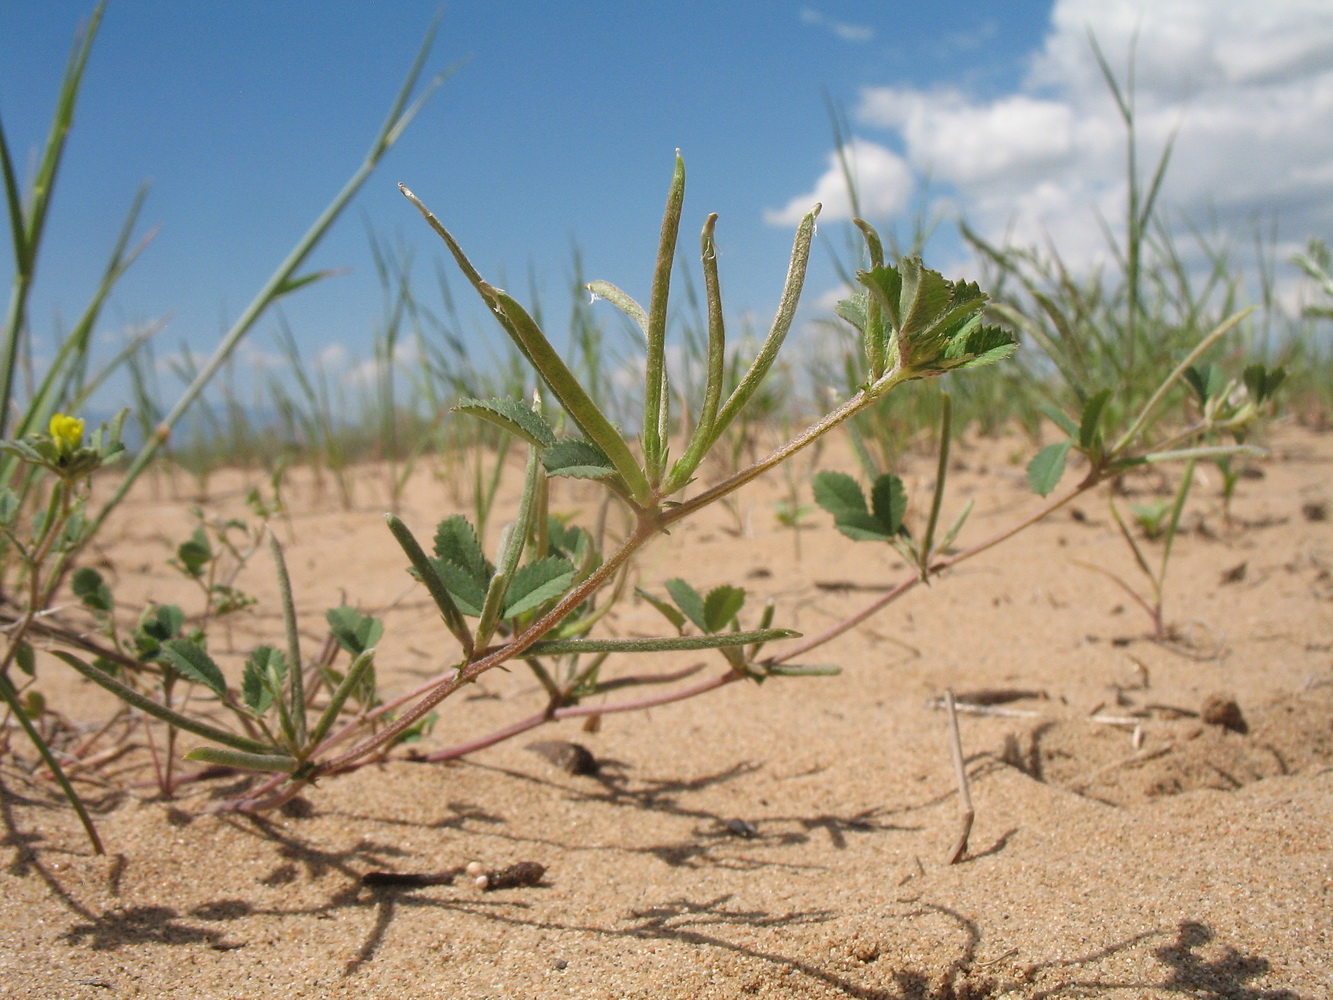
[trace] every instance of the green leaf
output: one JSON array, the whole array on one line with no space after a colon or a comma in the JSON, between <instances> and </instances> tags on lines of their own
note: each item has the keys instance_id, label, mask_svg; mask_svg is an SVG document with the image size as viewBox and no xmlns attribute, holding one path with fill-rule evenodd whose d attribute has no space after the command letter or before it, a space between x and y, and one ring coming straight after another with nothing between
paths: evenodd
<instances>
[{"instance_id":1,"label":"green leaf","mask_svg":"<svg viewBox=\"0 0 1333 1000\"><path fill-rule=\"evenodd\" d=\"M907 502L906 492L901 478L891 473L885 473L877 478L872 489L872 502L874 516L888 535L892 536L901 533Z\"/></svg>"},{"instance_id":2,"label":"green leaf","mask_svg":"<svg viewBox=\"0 0 1333 1000\"><path fill-rule=\"evenodd\" d=\"M35 677L35 656L33 648L26 642L20 642L15 653L15 663L22 672L29 677Z\"/></svg>"},{"instance_id":3,"label":"green leaf","mask_svg":"<svg viewBox=\"0 0 1333 1000\"><path fill-rule=\"evenodd\" d=\"M21 505L17 496L10 487L5 486L0 489L0 524L11 525L17 516Z\"/></svg>"},{"instance_id":4,"label":"green leaf","mask_svg":"<svg viewBox=\"0 0 1333 1000\"><path fill-rule=\"evenodd\" d=\"M1092 450L1101 439L1100 422L1112 394L1111 389L1104 389L1089 397L1082 410L1080 427L1077 434L1080 448L1086 452Z\"/></svg>"},{"instance_id":5,"label":"green leaf","mask_svg":"<svg viewBox=\"0 0 1333 1000\"><path fill-rule=\"evenodd\" d=\"M367 650L374 647L383 633L383 624L372 617L363 615L355 609L347 606L343 606L328 611L326 615L333 637L339 646L354 656L359 656Z\"/></svg>"},{"instance_id":6,"label":"green leaf","mask_svg":"<svg viewBox=\"0 0 1333 1000\"><path fill-rule=\"evenodd\" d=\"M282 652L270 646L261 646L254 650L246 661L242 682L242 693L245 704L258 715L262 715L272 706L274 698L279 692L287 670L286 658Z\"/></svg>"},{"instance_id":7,"label":"green leaf","mask_svg":"<svg viewBox=\"0 0 1333 1000\"><path fill-rule=\"evenodd\" d=\"M76 570L71 580L71 589L85 607L98 612L109 613L114 609L114 600L111 592L100 573L88 566Z\"/></svg>"},{"instance_id":8,"label":"green leaf","mask_svg":"<svg viewBox=\"0 0 1333 1000\"><path fill-rule=\"evenodd\" d=\"M167 643L163 650L163 655L180 674L195 682L202 683L220 698L225 698L226 690L226 683L221 671L204 649L195 643L184 639L175 639Z\"/></svg>"},{"instance_id":9,"label":"green leaf","mask_svg":"<svg viewBox=\"0 0 1333 1000\"><path fill-rule=\"evenodd\" d=\"M1080 429L1066 413L1051 406L1043 404L1038 407L1039 411L1054 423L1071 438L1077 439L1080 435Z\"/></svg>"},{"instance_id":10,"label":"green leaf","mask_svg":"<svg viewBox=\"0 0 1333 1000\"><path fill-rule=\"evenodd\" d=\"M1073 445L1073 441L1066 441L1046 446L1040 450L1027 467L1028 480L1033 491L1042 496L1047 496L1057 485L1064 473L1067 456Z\"/></svg>"},{"instance_id":11,"label":"green leaf","mask_svg":"<svg viewBox=\"0 0 1333 1000\"><path fill-rule=\"evenodd\" d=\"M1275 392L1285 379L1286 373L1282 367L1267 369L1261 363L1246 367L1243 373L1243 379L1252 400L1257 405L1272 397Z\"/></svg>"},{"instance_id":12,"label":"green leaf","mask_svg":"<svg viewBox=\"0 0 1333 1000\"><path fill-rule=\"evenodd\" d=\"M579 439L566 439L558 442L542 455L543 465L549 475L586 479L602 479L617 475L617 471L611 461L602 450L590 442Z\"/></svg>"},{"instance_id":13,"label":"green leaf","mask_svg":"<svg viewBox=\"0 0 1333 1000\"><path fill-rule=\"evenodd\" d=\"M178 546L176 553L180 568L193 578L203 577L209 562L213 559L213 552L203 528L196 528L190 539Z\"/></svg>"},{"instance_id":14,"label":"green leaf","mask_svg":"<svg viewBox=\"0 0 1333 1000\"><path fill-rule=\"evenodd\" d=\"M494 572L493 566L488 562L482 550L473 527L463 515L454 515L438 524L434 539L434 552L438 559L456 564L476 582L483 591Z\"/></svg>"},{"instance_id":15,"label":"green leaf","mask_svg":"<svg viewBox=\"0 0 1333 1000\"><path fill-rule=\"evenodd\" d=\"M745 589L729 585L722 585L710 591L704 601L703 610L706 632L718 632L731 625L744 605L746 594Z\"/></svg>"},{"instance_id":16,"label":"green leaf","mask_svg":"<svg viewBox=\"0 0 1333 1000\"><path fill-rule=\"evenodd\" d=\"M687 619L675 606L660 598L656 597L640 588L635 587L636 594L646 601L660 613L676 628L678 632L682 632Z\"/></svg>"},{"instance_id":17,"label":"green leaf","mask_svg":"<svg viewBox=\"0 0 1333 1000\"><path fill-rule=\"evenodd\" d=\"M632 639L573 639L536 642L528 651L533 655L548 655L614 652L641 653L671 651L694 651L717 648L727 648L757 643L762 643L800 637L800 633L784 629L762 629L751 631L680 637L659 637Z\"/></svg>"},{"instance_id":18,"label":"green leaf","mask_svg":"<svg viewBox=\"0 0 1333 1000\"><path fill-rule=\"evenodd\" d=\"M463 400L452 409L456 412L469 414L492 423L521 438L528 443L539 448L548 448L556 442L555 432L537 412L521 401L511 398L495 398L488 400L470 398Z\"/></svg>"},{"instance_id":19,"label":"green leaf","mask_svg":"<svg viewBox=\"0 0 1333 1000\"><path fill-rule=\"evenodd\" d=\"M525 613L565 593L573 583L575 575L574 567L569 561L561 557L547 557L521 567L514 575L506 594L503 616L507 618Z\"/></svg>"},{"instance_id":20,"label":"green leaf","mask_svg":"<svg viewBox=\"0 0 1333 1000\"><path fill-rule=\"evenodd\" d=\"M272 745L220 729L170 709L146 696L140 692L123 684L106 672L60 650L52 650L52 654L61 659L85 677L113 694L129 705L185 731L193 733L207 739L248 752L259 753L272 753Z\"/></svg>"},{"instance_id":21,"label":"green leaf","mask_svg":"<svg viewBox=\"0 0 1333 1000\"><path fill-rule=\"evenodd\" d=\"M1188 366L1183 373L1183 377L1194 393L1200 404L1205 404L1225 386L1225 376L1220 366L1209 363Z\"/></svg>"},{"instance_id":22,"label":"green leaf","mask_svg":"<svg viewBox=\"0 0 1333 1000\"><path fill-rule=\"evenodd\" d=\"M674 578L666 581L665 586L669 594L689 620L702 630L707 631L704 601L700 594L684 580L679 578Z\"/></svg>"},{"instance_id":23,"label":"green leaf","mask_svg":"<svg viewBox=\"0 0 1333 1000\"><path fill-rule=\"evenodd\" d=\"M430 561L460 612L471 617L480 617L490 579L480 581L467 570L453 562L439 559ZM411 569L412 575L420 577L416 570Z\"/></svg>"},{"instance_id":24,"label":"green leaf","mask_svg":"<svg viewBox=\"0 0 1333 1000\"><path fill-rule=\"evenodd\" d=\"M813 482L813 489L816 502L836 519L847 513L868 513L865 497L860 486L852 476L841 472L823 471L816 475Z\"/></svg>"},{"instance_id":25,"label":"green leaf","mask_svg":"<svg viewBox=\"0 0 1333 1000\"><path fill-rule=\"evenodd\" d=\"M889 541L894 537L895 532L889 531L881 520L867 509L864 495L853 477L844 473L826 471L818 474L814 480L814 495L817 503L834 516L836 528L846 536L855 540Z\"/></svg>"},{"instance_id":26,"label":"green leaf","mask_svg":"<svg viewBox=\"0 0 1333 1000\"><path fill-rule=\"evenodd\" d=\"M301 763L296 758L283 754L259 754L213 747L198 747L183 755L188 760L242 769L290 774L294 772Z\"/></svg>"},{"instance_id":27,"label":"green leaf","mask_svg":"<svg viewBox=\"0 0 1333 1000\"><path fill-rule=\"evenodd\" d=\"M184 622L184 612L176 605L151 605L143 612L134 636L135 645L140 655L146 658L153 658L157 656L162 644L180 635Z\"/></svg>"}]
</instances>

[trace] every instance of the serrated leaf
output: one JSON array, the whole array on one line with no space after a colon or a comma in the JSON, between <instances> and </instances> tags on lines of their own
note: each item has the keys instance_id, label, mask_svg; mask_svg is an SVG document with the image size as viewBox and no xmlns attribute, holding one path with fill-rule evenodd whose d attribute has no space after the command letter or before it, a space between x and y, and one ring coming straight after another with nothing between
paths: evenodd
<instances>
[{"instance_id":1,"label":"serrated leaf","mask_svg":"<svg viewBox=\"0 0 1333 1000\"><path fill-rule=\"evenodd\" d=\"M682 579L674 578L665 582L667 591L687 618L703 631L707 631L703 599L697 591Z\"/></svg>"},{"instance_id":2,"label":"serrated leaf","mask_svg":"<svg viewBox=\"0 0 1333 1000\"><path fill-rule=\"evenodd\" d=\"M453 563L465 572L484 590L494 572L494 568L485 557L480 545L474 527L461 515L454 515L440 522L437 527L434 539L434 552L438 559Z\"/></svg>"},{"instance_id":3,"label":"serrated leaf","mask_svg":"<svg viewBox=\"0 0 1333 1000\"><path fill-rule=\"evenodd\" d=\"M221 671L216 664L202 648L189 640L175 639L167 643L163 649L163 655L179 673L191 680L203 684L221 698L225 697L226 683Z\"/></svg>"},{"instance_id":4,"label":"serrated leaf","mask_svg":"<svg viewBox=\"0 0 1333 1000\"><path fill-rule=\"evenodd\" d=\"M538 413L521 401L510 398L494 398L489 400L465 399L452 408L454 412L465 413L493 423L538 448L548 448L556 442L555 432Z\"/></svg>"},{"instance_id":5,"label":"serrated leaf","mask_svg":"<svg viewBox=\"0 0 1333 1000\"><path fill-rule=\"evenodd\" d=\"M877 518L869 512L847 513L835 519L835 527L845 536L856 541L891 541L897 536L888 532Z\"/></svg>"},{"instance_id":6,"label":"serrated leaf","mask_svg":"<svg viewBox=\"0 0 1333 1000\"><path fill-rule=\"evenodd\" d=\"M813 481L814 498L821 507L836 518L845 513L868 513L865 497L860 486L852 476L840 472L824 471L817 474Z\"/></svg>"},{"instance_id":7,"label":"serrated leaf","mask_svg":"<svg viewBox=\"0 0 1333 1000\"><path fill-rule=\"evenodd\" d=\"M835 526L846 536L855 540L888 541L894 536L877 517L868 510L861 488L854 478L844 473L826 471L817 474L814 480L814 495L817 503L834 516Z\"/></svg>"},{"instance_id":8,"label":"serrated leaf","mask_svg":"<svg viewBox=\"0 0 1333 1000\"><path fill-rule=\"evenodd\" d=\"M745 589L729 585L722 585L710 591L704 601L703 610L706 632L718 632L730 626L744 605L746 594Z\"/></svg>"},{"instance_id":9,"label":"serrated leaf","mask_svg":"<svg viewBox=\"0 0 1333 1000\"><path fill-rule=\"evenodd\" d=\"M466 569L451 561L436 559L431 562L458 610L464 614L473 617L480 617L490 579L479 581ZM419 576L415 569L411 569L412 576Z\"/></svg>"},{"instance_id":10,"label":"serrated leaf","mask_svg":"<svg viewBox=\"0 0 1333 1000\"><path fill-rule=\"evenodd\" d=\"M538 560L522 567L516 571L506 593L503 614L507 618L522 614L564 594L574 582L575 568L566 558L553 556Z\"/></svg>"},{"instance_id":11,"label":"serrated leaf","mask_svg":"<svg viewBox=\"0 0 1333 1000\"><path fill-rule=\"evenodd\" d=\"M1027 466L1027 477L1032 490L1043 497L1048 495L1057 485L1064 473L1067 456L1073 445L1073 441L1065 441L1049 445L1040 450Z\"/></svg>"},{"instance_id":12,"label":"serrated leaf","mask_svg":"<svg viewBox=\"0 0 1333 1000\"><path fill-rule=\"evenodd\" d=\"M872 489L873 514L885 533L890 537L899 533L903 523L907 502L906 492L901 478L891 473L885 473L877 478Z\"/></svg>"},{"instance_id":13,"label":"serrated leaf","mask_svg":"<svg viewBox=\"0 0 1333 1000\"><path fill-rule=\"evenodd\" d=\"M113 595L99 572L89 567L84 567L75 571L71 579L71 589L85 607L98 612L111 612L114 607Z\"/></svg>"},{"instance_id":14,"label":"serrated leaf","mask_svg":"<svg viewBox=\"0 0 1333 1000\"><path fill-rule=\"evenodd\" d=\"M868 312L869 294L861 290L850 297L840 300L835 306L835 313L864 334L869 323Z\"/></svg>"},{"instance_id":15,"label":"serrated leaf","mask_svg":"<svg viewBox=\"0 0 1333 1000\"><path fill-rule=\"evenodd\" d=\"M612 462L600 448L590 442L579 439L566 439L556 443L543 454L542 461L548 475L587 479L603 479L616 475L616 470Z\"/></svg>"},{"instance_id":16,"label":"serrated leaf","mask_svg":"<svg viewBox=\"0 0 1333 1000\"><path fill-rule=\"evenodd\" d=\"M343 606L328 611L326 615L333 636L338 645L355 657L376 645L383 633L383 624L372 617L363 615L355 609L347 606Z\"/></svg>"},{"instance_id":17,"label":"serrated leaf","mask_svg":"<svg viewBox=\"0 0 1333 1000\"><path fill-rule=\"evenodd\" d=\"M687 620L685 616L678 608L664 600L656 597L640 588L636 587L635 592L666 618L679 632L683 632L683 628Z\"/></svg>"},{"instance_id":18,"label":"serrated leaf","mask_svg":"<svg viewBox=\"0 0 1333 1000\"><path fill-rule=\"evenodd\" d=\"M945 366L952 370L958 370L979 367L997 362L1013 354L1017 347L1017 343L1009 332L997 326L979 326L951 340L945 351L945 357L950 363Z\"/></svg>"}]
</instances>

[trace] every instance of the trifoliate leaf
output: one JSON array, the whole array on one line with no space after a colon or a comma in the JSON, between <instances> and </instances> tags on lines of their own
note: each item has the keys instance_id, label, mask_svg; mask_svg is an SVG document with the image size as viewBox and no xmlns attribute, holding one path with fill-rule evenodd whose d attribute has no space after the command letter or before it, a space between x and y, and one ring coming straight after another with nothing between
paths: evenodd
<instances>
[{"instance_id":1,"label":"trifoliate leaf","mask_svg":"<svg viewBox=\"0 0 1333 1000\"><path fill-rule=\"evenodd\" d=\"M261 646L254 650L245 663L241 689L244 702L256 715L262 715L271 707L276 694L280 692L287 669L286 659L282 652L270 646Z\"/></svg>"},{"instance_id":2,"label":"trifoliate leaf","mask_svg":"<svg viewBox=\"0 0 1333 1000\"><path fill-rule=\"evenodd\" d=\"M1249 392L1252 401L1258 404L1273 396L1286 377L1286 371L1281 367L1268 369L1261 364L1254 364L1246 368L1243 373L1243 380Z\"/></svg>"},{"instance_id":3,"label":"trifoliate leaf","mask_svg":"<svg viewBox=\"0 0 1333 1000\"><path fill-rule=\"evenodd\" d=\"M382 623L370 616L363 615L356 609L346 606L328 610L326 615L333 637L339 646L354 656L358 656L367 649L375 646L384 632Z\"/></svg>"},{"instance_id":4,"label":"trifoliate leaf","mask_svg":"<svg viewBox=\"0 0 1333 1000\"><path fill-rule=\"evenodd\" d=\"M106 613L114 609L114 600L110 590L99 572L89 567L77 569L71 580L72 591L80 600L83 605L91 610Z\"/></svg>"},{"instance_id":5,"label":"trifoliate leaf","mask_svg":"<svg viewBox=\"0 0 1333 1000\"><path fill-rule=\"evenodd\" d=\"M197 579L203 576L213 556L213 552L203 528L196 528L190 539L178 546L176 553L179 568L192 577Z\"/></svg>"},{"instance_id":6,"label":"trifoliate leaf","mask_svg":"<svg viewBox=\"0 0 1333 1000\"><path fill-rule=\"evenodd\" d=\"M826 471L818 474L814 481L814 494L817 503L834 516L835 526L846 536L855 540L887 541L894 537L895 531L891 531L873 514L867 509L865 498L860 487L852 477L844 473Z\"/></svg>"}]
</instances>

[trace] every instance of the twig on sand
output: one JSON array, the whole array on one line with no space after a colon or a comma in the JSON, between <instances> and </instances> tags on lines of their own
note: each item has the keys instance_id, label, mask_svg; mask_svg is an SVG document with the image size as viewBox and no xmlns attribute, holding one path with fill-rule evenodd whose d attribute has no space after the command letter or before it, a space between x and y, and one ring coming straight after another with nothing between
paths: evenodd
<instances>
[{"instance_id":1,"label":"twig on sand","mask_svg":"<svg viewBox=\"0 0 1333 1000\"><path fill-rule=\"evenodd\" d=\"M961 819L959 836L948 854L946 863L952 865L960 862L966 856L971 829L975 815L963 756L954 695L951 689L947 689L945 695L945 705L948 716L950 732L950 745L959 791L959 797Z\"/></svg>"}]
</instances>

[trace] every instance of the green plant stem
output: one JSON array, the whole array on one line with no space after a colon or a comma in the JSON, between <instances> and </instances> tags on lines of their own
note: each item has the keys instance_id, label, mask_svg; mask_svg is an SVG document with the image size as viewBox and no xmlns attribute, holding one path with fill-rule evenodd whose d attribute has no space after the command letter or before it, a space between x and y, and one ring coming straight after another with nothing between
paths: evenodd
<instances>
[{"instance_id":1,"label":"green plant stem","mask_svg":"<svg viewBox=\"0 0 1333 1000\"><path fill-rule=\"evenodd\" d=\"M16 691L6 676L0 673L0 693L15 718L47 765L69 803L74 809L88 837L95 854L105 855L105 849L89 813L47 744L31 723L18 700Z\"/></svg>"},{"instance_id":2,"label":"green plant stem","mask_svg":"<svg viewBox=\"0 0 1333 1000\"><path fill-rule=\"evenodd\" d=\"M338 757L319 765L316 774L325 774L340 770L357 760L392 742L422 719L437 705L463 686L494 667L520 656L559 624L574 610L605 584L638 549L657 533L658 528L654 517L641 513L632 532L612 555L585 580L568 593L554 608L501 647L476 660L471 660L442 678L429 683L397 702L402 705L412 698L417 699L407 711L383 730L358 744ZM325 741L325 746L333 744L348 732L347 728Z\"/></svg>"},{"instance_id":3,"label":"green plant stem","mask_svg":"<svg viewBox=\"0 0 1333 1000\"><path fill-rule=\"evenodd\" d=\"M782 463L870 405L909 376L895 370L872 387L860 390L831 413L820 419L766 457L753 465L736 473L717 485L663 512L659 519L660 526L665 527L728 495Z\"/></svg>"},{"instance_id":4,"label":"green plant stem","mask_svg":"<svg viewBox=\"0 0 1333 1000\"><path fill-rule=\"evenodd\" d=\"M1091 472L1088 477L1066 495L1046 504L1027 517L975 545L934 562L930 567L930 574L935 575L992 548L1042 520L1112 476L1098 476ZM821 633L806 639L762 661L761 665L784 663L819 647L856 627L924 581L924 577L919 573L904 580L858 612Z\"/></svg>"}]
</instances>

